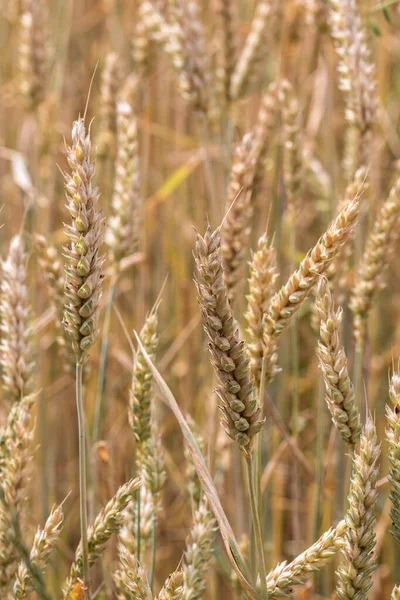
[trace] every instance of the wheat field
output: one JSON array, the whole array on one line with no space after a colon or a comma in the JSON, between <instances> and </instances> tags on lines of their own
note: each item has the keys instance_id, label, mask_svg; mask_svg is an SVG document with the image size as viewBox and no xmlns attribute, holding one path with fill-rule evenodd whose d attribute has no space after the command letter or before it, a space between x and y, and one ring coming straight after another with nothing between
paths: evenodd
<instances>
[{"instance_id":1,"label":"wheat field","mask_svg":"<svg viewBox=\"0 0 400 600\"><path fill-rule=\"evenodd\" d=\"M400 7L397 0L2 0L0 7L0 501L0 598L55 600L206 600L283 598L357 600L400 599L400 282L397 269L400 224L399 45Z\"/></svg>"}]
</instances>

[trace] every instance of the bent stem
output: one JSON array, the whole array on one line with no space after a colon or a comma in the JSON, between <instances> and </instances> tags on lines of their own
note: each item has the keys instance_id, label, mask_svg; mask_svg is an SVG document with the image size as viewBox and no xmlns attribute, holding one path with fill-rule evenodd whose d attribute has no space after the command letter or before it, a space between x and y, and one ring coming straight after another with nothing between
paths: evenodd
<instances>
[{"instance_id":1,"label":"bent stem","mask_svg":"<svg viewBox=\"0 0 400 600\"><path fill-rule=\"evenodd\" d=\"M255 542L256 546L257 556L258 570L260 578L262 597L266 599L268 594L267 589L264 551L262 533L260 515L257 500L256 488L254 480L254 463L251 455L246 458L246 462L248 481L249 494Z\"/></svg>"},{"instance_id":2,"label":"bent stem","mask_svg":"<svg viewBox=\"0 0 400 600\"><path fill-rule=\"evenodd\" d=\"M104 411L104 396L105 382L108 358L109 334L112 308L118 276L114 274L111 280L109 289L104 323L100 358L99 371L96 396L95 409L92 438L93 443L98 442L100 431L100 426Z\"/></svg>"},{"instance_id":3,"label":"bent stem","mask_svg":"<svg viewBox=\"0 0 400 600\"><path fill-rule=\"evenodd\" d=\"M86 464L85 426L85 419L83 401L83 388L82 384L83 364L80 360L77 360L76 367L76 398L78 422L79 444L79 470L80 492L80 519L83 569L84 596L85 600L91 600L90 585L91 587L90 576L90 572L87 529L88 531L87 504L87 487Z\"/></svg>"}]
</instances>

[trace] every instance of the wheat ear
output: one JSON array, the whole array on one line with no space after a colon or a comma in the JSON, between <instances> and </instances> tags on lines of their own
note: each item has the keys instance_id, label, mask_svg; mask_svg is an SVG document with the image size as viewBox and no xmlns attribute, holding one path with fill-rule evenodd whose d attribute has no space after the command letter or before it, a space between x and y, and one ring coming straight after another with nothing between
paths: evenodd
<instances>
[{"instance_id":1,"label":"wheat ear","mask_svg":"<svg viewBox=\"0 0 400 600\"><path fill-rule=\"evenodd\" d=\"M362 600L367 598L367 593L372 584L372 573L376 567L376 561L373 555L373 551L375 544L375 534L374 529L376 520L375 507L377 496L376 482L379 473L378 462L380 454L380 447L378 443L375 426L370 417L368 417L360 438L360 442L353 459L353 468L349 495L348 500L349 505L345 517L347 528L343 550L343 557L337 572L338 581L335 593L339 600L347 600L355 598Z\"/></svg>"},{"instance_id":2,"label":"wheat ear","mask_svg":"<svg viewBox=\"0 0 400 600\"><path fill-rule=\"evenodd\" d=\"M350 307L354 315L354 332L357 346L360 350L363 345L366 336L367 320L374 295L379 288L380 281L387 265L387 259L394 244L396 236L396 228L399 224L400 202L400 177L390 191L388 198L382 206L375 221L372 231L367 240L365 249L357 275L350 302Z\"/></svg>"},{"instance_id":3,"label":"wheat ear","mask_svg":"<svg viewBox=\"0 0 400 600\"><path fill-rule=\"evenodd\" d=\"M42 530L39 526L35 536L30 554L30 564L43 571L47 563L50 554L59 536L62 527L63 519L62 505L53 508ZM28 570L24 562L21 562L18 567L13 592L15 598L20 599L25 598L28 594L34 590L33 584L32 575Z\"/></svg>"},{"instance_id":4,"label":"wheat ear","mask_svg":"<svg viewBox=\"0 0 400 600\"><path fill-rule=\"evenodd\" d=\"M203 325L209 341L209 348L213 365L219 381L217 393L221 403L222 424L228 435L238 443L243 454L249 457L254 437L261 429L264 424L260 417L260 409L257 403L245 345L240 336L238 324L234 318L229 301L227 288L224 282L221 253L220 228L212 232L209 226L203 239L198 233L194 255L196 266L195 277L198 295L198 300L203 319Z\"/></svg>"},{"instance_id":5,"label":"wheat ear","mask_svg":"<svg viewBox=\"0 0 400 600\"><path fill-rule=\"evenodd\" d=\"M28 297L26 265L26 256L22 239L18 234L12 239L7 258L2 264L2 274L0 308L0 314L1 320L0 329L2 336L0 347L3 385L9 401L17 401L21 399L32 391L34 366L33 357L33 336L31 322L31 309Z\"/></svg>"},{"instance_id":6,"label":"wheat ear","mask_svg":"<svg viewBox=\"0 0 400 600\"><path fill-rule=\"evenodd\" d=\"M146 573L134 555L130 553L124 545L119 545L119 568L114 575L114 580L119 593L118 597L122 600L153 600L153 596L151 592Z\"/></svg>"},{"instance_id":7,"label":"wheat ear","mask_svg":"<svg viewBox=\"0 0 400 600\"><path fill-rule=\"evenodd\" d=\"M391 511L392 527L391 533L400 544L400 375L398 371L395 371L391 378L389 386L389 395L392 406L386 404L386 417L387 421L386 436L389 446L389 453L388 457L391 464L389 478L391 486L390 497L392 505Z\"/></svg>"},{"instance_id":8,"label":"wheat ear","mask_svg":"<svg viewBox=\"0 0 400 600\"><path fill-rule=\"evenodd\" d=\"M205 579L208 566L212 556L212 548L216 527L216 522L205 500L201 499L199 506L194 512L192 526L184 555L183 576L183 600L196 600L202 596L206 588L206 581Z\"/></svg>"},{"instance_id":9,"label":"wheat ear","mask_svg":"<svg viewBox=\"0 0 400 600\"><path fill-rule=\"evenodd\" d=\"M95 519L93 526L89 527L88 536L89 564L92 565L102 554L106 544L114 532L118 532L123 525L124 515L124 511L128 505L132 500L134 494L140 485L140 477L129 481L120 487L116 493L101 511ZM73 590L75 585L83 575L83 565L82 546L80 544L76 552L75 559L71 567L70 573L63 591L63 598L67 600L73 600Z\"/></svg>"},{"instance_id":10,"label":"wheat ear","mask_svg":"<svg viewBox=\"0 0 400 600\"><path fill-rule=\"evenodd\" d=\"M243 48L240 53L231 78L230 95L233 101L245 94L248 89L252 75L259 63L266 39L266 34L268 30L268 21L272 13L272 4L271 0L259 0L257 4L250 31L247 37Z\"/></svg>"},{"instance_id":11,"label":"wheat ear","mask_svg":"<svg viewBox=\"0 0 400 600\"><path fill-rule=\"evenodd\" d=\"M319 366L323 376L325 385L325 399L331 414L332 420L344 440L353 450L361 434L360 417L355 400L354 387L348 374L346 354L344 348L340 343L340 330L342 318L342 309L335 310L333 297L324 277L319 283L316 304L320 319L320 339L318 345Z\"/></svg>"},{"instance_id":12,"label":"wheat ear","mask_svg":"<svg viewBox=\"0 0 400 600\"><path fill-rule=\"evenodd\" d=\"M262 363L264 354L263 337L263 323L264 315L268 312L269 303L275 291L276 281L278 277L276 252L271 242L270 244L266 233L258 240L258 249L252 256L250 264L249 293L247 297L247 309L245 316L247 322L248 350L250 358L250 364L252 373L255 379L256 388L258 389L261 381Z\"/></svg>"},{"instance_id":13,"label":"wheat ear","mask_svg":"<svg viewBox=\"0 0 400 600\"><path fill-rule=\"evenodd\" d=\"M267 582L268 598L282 598L286 597L293 592L293 587L302 584L314 573L318 571L331 561L339 550L343 547L346 529L346 522L343 520L323 534L318 541L288 564L285 562L280 564L267 575Z\"/></svg>"},{"instance_id":14,"label":"wheat ear","mask_svg":"<svg viewBox=\"0 0 400 600\"><path fill-rule=\"evenodd\" d=\"M359 197L364 188L364 171L360 170L356 175L356 180L358 184L358 193L355 198L347 197L347 202L344 208L316 244L309 252L286 283L271 299L268 312L265 316L263 337L264 349L264 358L266 362L266 379L270 382L278 371L277 364L277 341L318 280L320 275L324 274L353 230L356 223L360 204ZM349 188L353 191L353 185Z\"/></svg>"}]
</instances>

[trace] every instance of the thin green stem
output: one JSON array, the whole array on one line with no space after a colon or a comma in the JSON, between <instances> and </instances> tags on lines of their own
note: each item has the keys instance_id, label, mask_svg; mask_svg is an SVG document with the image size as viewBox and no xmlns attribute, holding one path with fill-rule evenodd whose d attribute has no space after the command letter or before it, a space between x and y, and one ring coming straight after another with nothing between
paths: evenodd
<instances>
[{"instance_id":1,"label":"thin green stem","mask_svg":"<svg viewBox=\"0 0 400 600\"><path fill-rule=\"evenodd\" d=\"M157 528L157 516L153 511L152 522L151 545L151 560L150 565L149 582L151 590L153 590L155 570L156 550Z\"/></svg>"},{"instance_id":2,"label":"thin green stem","mask_svg":"<svg viewBox=\"0 0 400 600\"><path fill-rule=\"evenodd\" d=\"M137 550L136 555L137 553L137 560L140 561L141 549L141 496L140 489L137 494L137 515L136 530Z\"/></svg>"},{"instance_id":3,"label":"thin green stem","mask_svg":"<svg viewBox=\"0 0 400 600\"><path fill-rule=\"evenodd\" d=\"M103 417L105 407L104 398L105 385L108 357L109 335L112 309L118 276L114 275L111 280L108 295L103 330L99 369L95 407L95 412L93 425L92 440L93 444L99 440L101 422Z\"/></svg>"},{"instance_id":4,"label":"thin green stem","mask_svg":"<svg viewBox=\"0 0 400 600\"><path fill-rule=\"evenodd\" d=\"M266 577L265 562L263 542L261 523L259 513L259 509L257 505L257 499L256 488L254 480L254 465L252 455L246 458L249 494L251 509L252 519L257 555L258 570L260 578L262 597L267 599L268 591L267 593Z\"/></svg>"},{"instance_id":5,"label":"thin green stem","mask_svg":"<svg viewBox=\"0 0 400 600\"><path fill-rule=\"evenodd\" d=\"M77 359L76 368L76 398L78 422L79 444L79 469L80 491L80 515L81 537L82 551L83 573L83 577L85 600L91 600L90 586L91 588L88 542L88 538L87 533L88 529L87 506L87 485L86 464L85 419L83 401L83 387L82 383L83 369L83 363Z\"/></svg>"}]
</instances>

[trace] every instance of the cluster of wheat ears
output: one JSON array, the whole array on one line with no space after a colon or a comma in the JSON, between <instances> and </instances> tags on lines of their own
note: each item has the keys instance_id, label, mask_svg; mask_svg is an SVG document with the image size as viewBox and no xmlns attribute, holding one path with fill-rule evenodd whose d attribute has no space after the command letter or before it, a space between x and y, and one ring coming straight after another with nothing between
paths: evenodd
<instances>
[{"instance_id":1,"label":"cluster of wheat ears","mask_svg":"<svg viewBox=\"0 0 400 600\"><path fill-rule=\"evenodd\" d=\"M334 597L339 599L400 598L400 553L386 532L400 543L400 379L394 338L399 314L395 301L377 317L377 296L388 280L385 272L396 249L400 219L400 179L394 162L400 146L390 112L379 94L377 59L380 44L400 22L396 1L372 8L359 0L258 0L254 3L231 0L141 0L137 2L48 2L42 0L2 1L1 29L10 44L0 94L6 114L21 116L0 121L2 235L15 229L0 267L0 362L3 387L0 438L0 598L162 600L235 598ZM74 473L61 466L68 450L56 451L58 435L72 441ZM86 36L92 37L91 56L68 65ZM170 145L181 165L169 175L167 160L156 169ZM386 351L376 331L385 320ZM71 133L64 127L65 115L75 112ZM180 312L180 333L170 324ZM73 419L67 419L65 405L73 406ZM116 448L111 459L109 427ZM170 263L172 275L161 287ZM20 129L14 146L12 131Z\"/></svg>"}]
</instances>

